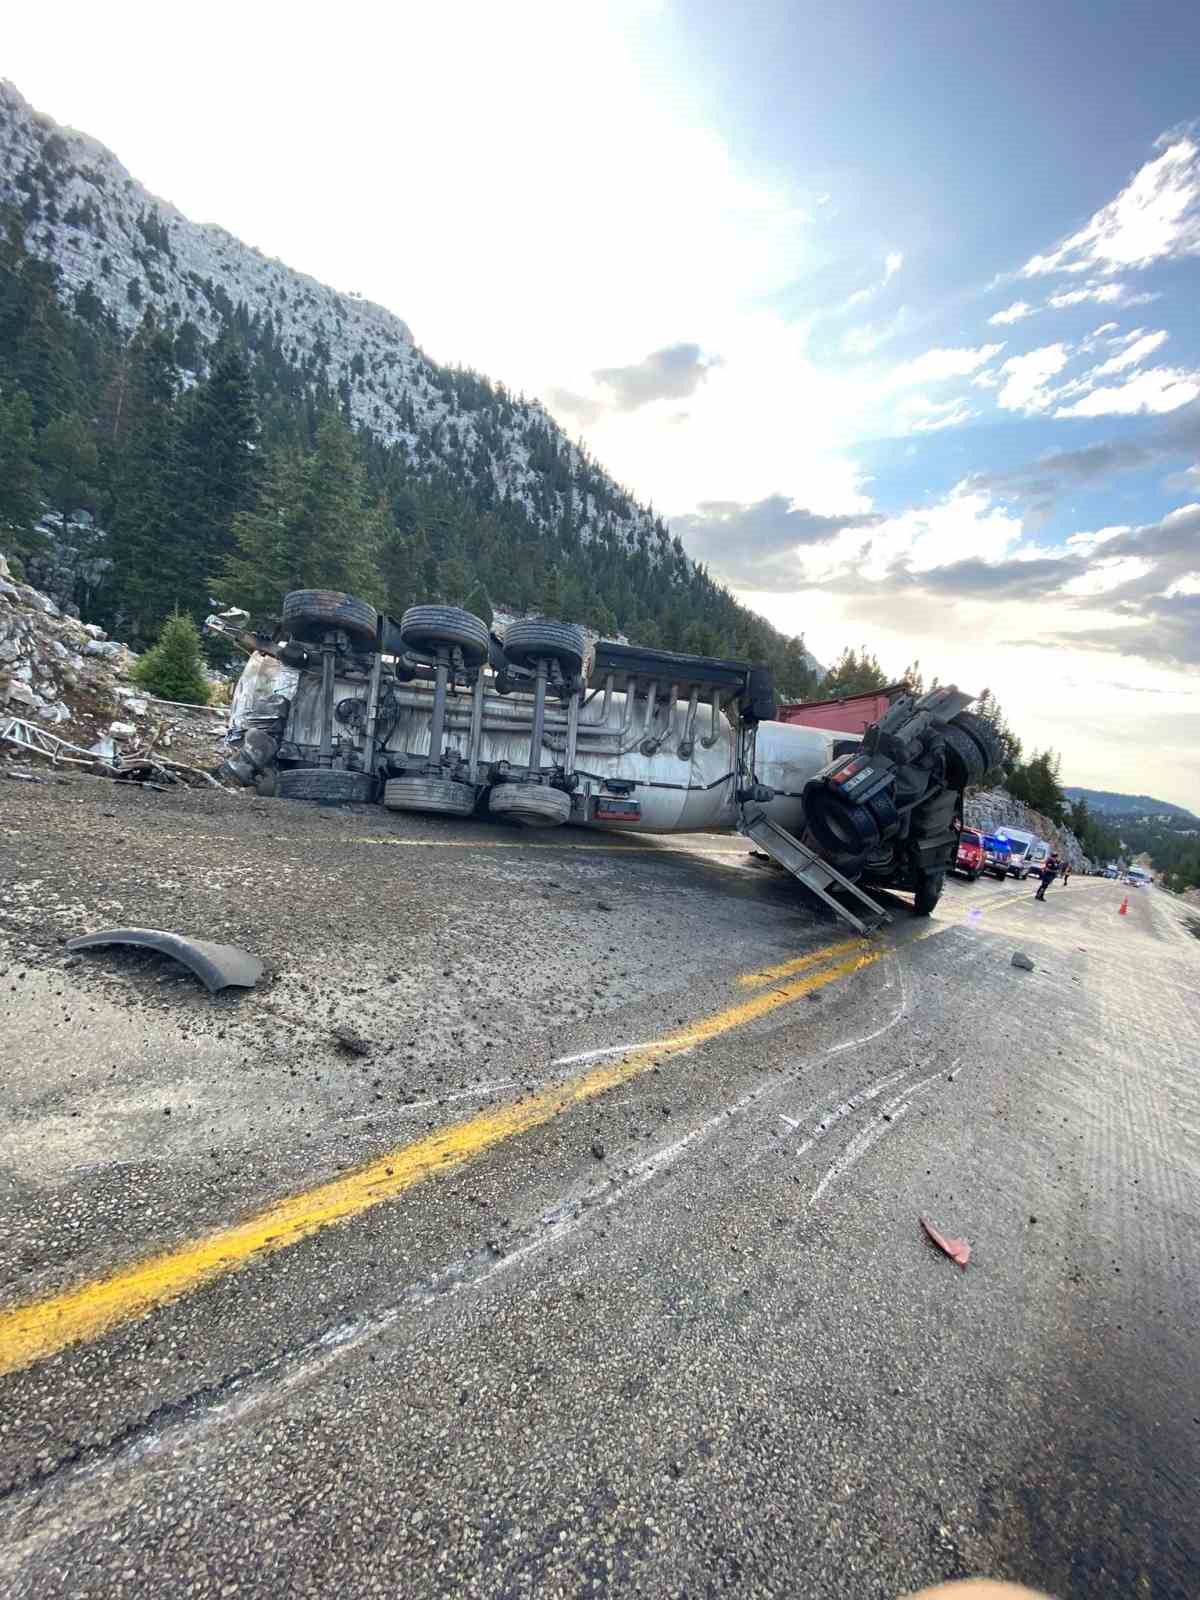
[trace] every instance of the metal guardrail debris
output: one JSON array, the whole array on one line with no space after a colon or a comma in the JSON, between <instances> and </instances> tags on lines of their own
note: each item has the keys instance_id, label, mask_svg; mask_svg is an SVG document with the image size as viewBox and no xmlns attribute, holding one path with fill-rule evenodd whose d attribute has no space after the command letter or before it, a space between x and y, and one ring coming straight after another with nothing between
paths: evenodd
<instances>
[{"instance_id":1,"label":"metal guardrail debris","mask_svg":"<svg viewBox=\"0 0 1200 1600\"><path fill-rule=\"evenodd\" d=\"M144 748L136 748L119 757L111 756L99 748L85 749L22 718L13 716L0 721L0 742L16 748L26 754L42 756L56 766L62 763L92 769L93 774L115 779L158 780L169 786L183 782L177 773L188 773L203 779L209 785L225 793L233 793L202 768L169 759L156 752L154 746L165 730L164 724Z\"/></svg>"}]
</instances>

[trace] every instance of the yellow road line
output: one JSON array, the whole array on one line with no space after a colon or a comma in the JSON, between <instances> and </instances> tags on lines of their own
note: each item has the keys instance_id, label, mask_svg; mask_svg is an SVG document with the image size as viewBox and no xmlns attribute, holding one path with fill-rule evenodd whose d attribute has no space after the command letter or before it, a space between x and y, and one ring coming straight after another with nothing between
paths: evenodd
<instances>
[{"instance_id":1,"label":"yellow road line","mask_svg":"<svg viewBox=\"0 0 1200 1600\"><path fill-rule=\"evenodd\" d=\"M826 968L750 998L570 1080L553 1085L518 1102L445 1127L376 1159L354 1172L277 1203L242 1221L96 1280L0 1314L0 1375L15 1371L172 1302L204 1282L243 1267L256 1256L281 1250L403 1193L423 1180L449 1173L480 1154L638 1076L671 1057L756 1020L810 992L863 969L885 952L865 949Z\"/></svg>"},{"instance_id":2,"label":"yellow road line","mask_svg":"<svg viewBox=\"0 0 1200 1600\"><path fill-rule=\"evenodd\" d=\"M833 957L854 951L868 949L868 942L864 939L851 939L831 945L812 953L741 976L737 979L739 985L747 988L758 987L775 979L786 978L826 961Z\"/></svg>"}]
</instances>

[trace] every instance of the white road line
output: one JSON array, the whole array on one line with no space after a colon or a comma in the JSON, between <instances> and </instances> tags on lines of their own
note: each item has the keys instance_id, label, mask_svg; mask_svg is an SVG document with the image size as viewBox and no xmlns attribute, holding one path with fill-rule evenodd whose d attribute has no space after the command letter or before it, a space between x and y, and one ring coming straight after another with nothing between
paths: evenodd
<instances>
[{"instance_id":1,"label":"white road line","mask_svg":"<svg viewBox=\"0 0 1200 1600\"><path fill-rule=\"evenodd\" d=\"M646 1048L657 1041L645 1041L600 1048L554 1059L549 1065L556 1067L583 1063L601 1059L607 1056L627 1053Z\"/></svg>"}]
</instances>

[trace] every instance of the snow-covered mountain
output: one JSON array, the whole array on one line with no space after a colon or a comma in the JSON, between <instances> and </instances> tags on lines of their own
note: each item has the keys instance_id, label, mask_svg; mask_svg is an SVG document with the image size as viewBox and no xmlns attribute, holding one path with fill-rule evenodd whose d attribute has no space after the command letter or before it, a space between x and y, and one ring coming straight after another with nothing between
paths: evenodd
<instances>
[{"instance_id":1,"label":"snow-covered mountain","mask_svg":"<svg viewBox=\"0 0 1200 1600\"><path fill-rule=\"evenodd\" d=\"M402 447L418 471L436 467L439 455L469 461L477 482L490 476L496 495L521 502L537 524L555 525L567 509L584 537L605 529L627 544L667 536L661 524L586 457L536 401L527 401L485 382L458 383L420 351L407 324L385 308L330 288L242 243L219 226L194 224L170 204L148 193L104 145L35 111L12 84L0 79L0 201L23 216L26 250L58 268L58 293L72 309L103 307L129 333L138 327L148 306L177 329L191 325L199 363L205 349L235 317L296 371L341 393L353 420L387 443ZM548 493L547 459L554 467Z\"/></svg>"}]
</instances>

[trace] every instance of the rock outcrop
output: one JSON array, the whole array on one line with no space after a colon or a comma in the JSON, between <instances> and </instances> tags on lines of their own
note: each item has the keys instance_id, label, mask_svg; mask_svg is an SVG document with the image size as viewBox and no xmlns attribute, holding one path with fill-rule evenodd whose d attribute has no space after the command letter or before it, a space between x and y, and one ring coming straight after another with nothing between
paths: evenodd
<instances>
[{"instance_id":1,"label":"rock outcrop","mask_svg":"<svg viewBox=\"0 0 1200 1600\"><path fill-rule=\"evenodd\" d=\"M221 716L179 708L152 698L130 678L138 657L124 643L110 639L98 625L83 623L65 612L50 596L15 577L4 555L0 554L0 726L7 717L19 717L86 749L99 739L132 740L170 724L164 744L183 742L194 749L183 756L202 754L211 766L211 749L225 724ZM13 754L12 749L0 751L0 757Z\"/></svg>"},{"instance_id":2,"label":"rock outcrop","mask_svg":"<svg viewBox=\"0 0 1200 1600\"><path fill-rule=\"evenodd\" d=\"M967 791L964 804L964 822L969 827L993 834L997 828L1011 827L1029 832L1047 841L1058 856L1070 864L1073 870L1082 870L1091 865L1078 839L1068 828L1061 827L1001 789L975 789Z\"/></svg>"}]
</instances>

